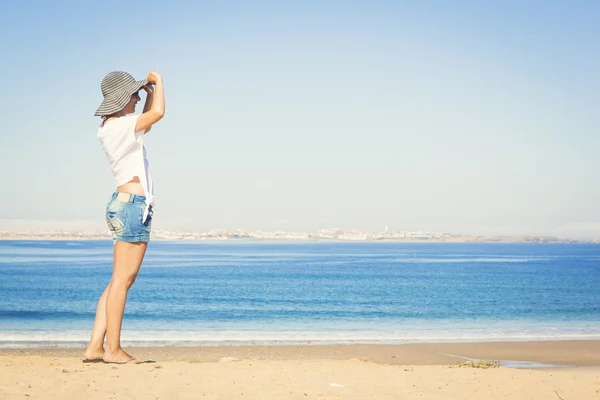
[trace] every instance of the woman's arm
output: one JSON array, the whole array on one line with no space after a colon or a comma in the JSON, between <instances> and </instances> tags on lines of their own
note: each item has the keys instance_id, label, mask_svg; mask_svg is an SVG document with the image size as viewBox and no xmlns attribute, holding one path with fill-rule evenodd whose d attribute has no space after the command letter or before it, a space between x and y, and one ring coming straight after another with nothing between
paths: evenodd
<instances>
[{"instance_id":1,"label":"woman's arm","mask_svg":"<svg viewBox=\"0 0 600 400\"><path fill-rule=\"evenodd\" d=\"M149 111L152 105L153 101L154 92L151 85L147 85L142 88L147 92L144 108L142 113L145 113ZM153 127L149 126L144 132L144 133L148 133L151 129Z\"/></svg>"},{"instance_id":2,"label":"woman's arm","mask_svg":"<svg viewBox=\"0 0 600 400\"><path fill-rule=\"evenodd\" d=\"M137 118L135 131L138 132L142 130L147 131L150 127L163 118L165 111L165 103L163 83L162 77L153 69L148 75L148 81L156 86L151 100L151 104L148 105L148 99L144 108L144 112ZM146 106L148 106L148 110L146 112Z\"/></svg>"}]
</instances>

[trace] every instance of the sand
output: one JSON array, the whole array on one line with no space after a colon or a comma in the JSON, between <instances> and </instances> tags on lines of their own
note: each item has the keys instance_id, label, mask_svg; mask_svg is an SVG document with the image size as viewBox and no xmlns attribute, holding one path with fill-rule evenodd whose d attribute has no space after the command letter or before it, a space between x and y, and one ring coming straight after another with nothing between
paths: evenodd
<instances>
[{"instance_id":1,"label":"sand","mask_svg":"<svg viewBox=\"0 0 600 400\"><path fill-rule=\"evenodd\" d=\"M317 399L481 399L600 400L600 341L530 342L386 345L240 346L166 347L128 349L140 359L151 359L156 362L134 365L83 364L80 357L81 349L36 349L0 351L0 399ZM507 366L514 360L560 365L562 367L524 368L502 368L483 369L454 367L458 359L444 354L450 354L479 359L500 360Z\"/></svg>"}]
</instances>

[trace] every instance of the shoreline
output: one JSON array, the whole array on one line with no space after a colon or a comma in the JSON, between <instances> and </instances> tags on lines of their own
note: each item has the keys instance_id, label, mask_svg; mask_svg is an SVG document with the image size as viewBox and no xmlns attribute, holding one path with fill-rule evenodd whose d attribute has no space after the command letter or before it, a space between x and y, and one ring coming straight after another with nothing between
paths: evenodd
<instances>
[{"instance_id":1,"label":"shoreline","mask_svg":"<svg viewBox=\"0 0 600 400\"><path fill-rule=\"evenodd\" d=\"M452 365L467 358L480 360L517 361L564 366L569 368L580 367L600 367L600 340L546 340L544 341L513 341L479 342L385 344L325 344L281 345L230 345L135 347L124 347L130 352L143 359L151 359L157 361L216 362L225 357L233 357L239 360L345 360L354 359L388 365ZM10 348L0 349L0 357L15 356L36 356L65 358L80 357L84 347L52 348L41 347L37 348Z\"/></svg>"},{"instance_id":2,"label":"shoreline","mask_svg":"<svg viewBox=\"0 0 600 400\"><path fill-rule=\"evenodd\" d=\"M151 238L151 242L188 243L230 243L234 242L247 243L259 242L264 243L371 243L408 243L412 244L421 243L425 244L430 243L441 244L445 243L454 244L474 244L478 243L483 244L538 244L542 245L563 244L600 244L600 239L592 239L588 240L574 239L540 240L522 240L516 239L496 240L488 238L479 240L475 238L471 239L442 240L436 239L364 239L357 240L339 239L287 239L267 238L263 239L257 238L195 239L175 238ZM112 242L112 238L103 236L101 237L82 237L78 236L54 237L29 237L25 236L15 237L0 237L0 242L19 241L44 241L53 242L76 241L82 242L89 241L103 241Z\"/></svg>"}]
</instances>

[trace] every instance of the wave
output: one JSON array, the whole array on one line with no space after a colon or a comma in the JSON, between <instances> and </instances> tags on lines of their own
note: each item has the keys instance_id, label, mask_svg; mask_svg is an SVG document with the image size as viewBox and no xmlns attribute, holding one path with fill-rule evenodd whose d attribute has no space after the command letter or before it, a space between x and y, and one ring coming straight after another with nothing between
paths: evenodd
<instances>
[{"instance_id":1,"label":"wave","mask_svg":"<svg viewBox=\"0 0 600 400\"><path fill-rule=\"evenodd\" d=\"M565 327L558 329L551 327L539 327L532 329L515 328L501 329L455 329L445 330L439 329L373 330L251 330L244 329L222 330L123 330L122 341L125 346L192 346L196 345L257 344L263 345L272 344L394 344L421 343L513 341L580 340L600 340L599 326L582 326L580 327ZM36 330L32 331L12 330L0 332L0 348L37 347L83 347L89 338L89 330Z\"/></svg>"},{"instance_id":2,"label":"wave","mask_svg":"<svg viewBox=\"0 0 600 400\"><path fill-rule=\"evenodd\" d=\"M78 319L82 317L95 317L95 310L86 312L64 311L44 311L22 310L0 310L0 319L34 320L49 320L72 319Z\"/></svg>"}]
</instances>

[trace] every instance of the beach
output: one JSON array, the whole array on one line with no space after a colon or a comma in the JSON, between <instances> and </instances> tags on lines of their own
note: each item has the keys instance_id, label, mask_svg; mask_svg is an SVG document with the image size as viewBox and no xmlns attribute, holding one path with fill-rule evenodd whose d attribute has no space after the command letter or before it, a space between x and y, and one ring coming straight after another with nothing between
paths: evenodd
<instances>
[{"instance_id":1,"label":"beach","mask_svg":"<svg viewBox=\"0 0 600 400\"><path fill-rule=\"evenodd\" d=\"M144 363L124 365L82 363L81 357L94 320L97 300L113 270L110 241L52 242L1 241L0 246L1 287L0 306L0 399L481 399L600 400L600 278L598 246L589 244L461 244L323 243L153 243L127 301L122 334L123 347ZM483 360L500 363L500 368L458 368L456 363Z\"/></svg>"},{"instance_id":2,"label":"beach","mask_svg":"<svg viewBox=\"0 0 600 400\"><path fill-rule=\"evenodd\" d=\"M477 343L431 343L396 345L334 345L150 347L127 349L139 359L148 363L124 365L81 363L81 349L0 349L0 399L199 399L428 399L546 399L583 400L600 399L600 341L577 341L503 342ZM501 368L456 367L465 358L501 362Z\"/></svg>"}]
</instances>

